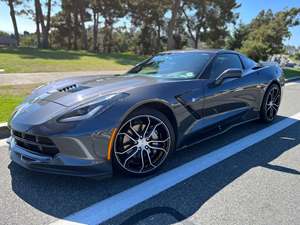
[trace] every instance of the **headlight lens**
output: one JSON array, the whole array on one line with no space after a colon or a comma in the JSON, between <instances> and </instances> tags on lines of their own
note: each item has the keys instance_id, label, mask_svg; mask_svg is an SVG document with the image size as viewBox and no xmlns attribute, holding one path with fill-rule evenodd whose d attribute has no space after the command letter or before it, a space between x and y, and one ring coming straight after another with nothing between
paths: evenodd
<instances>
[{"instance_id":1,"label":"headlight lens","mask_svg":"<svg viewBox=\"0 0 300 225\"><path fill-rule=\"evenodd\" d=\"M103 96L93 101L77 107L69 112L65 114L58 119L58 122L70 122L79 121L91 118L92 117L105 111L106 110L116 101L127 96L129 94L123 93L119 94L113 94L105 96Z\"/></svg>"}]
</instances>

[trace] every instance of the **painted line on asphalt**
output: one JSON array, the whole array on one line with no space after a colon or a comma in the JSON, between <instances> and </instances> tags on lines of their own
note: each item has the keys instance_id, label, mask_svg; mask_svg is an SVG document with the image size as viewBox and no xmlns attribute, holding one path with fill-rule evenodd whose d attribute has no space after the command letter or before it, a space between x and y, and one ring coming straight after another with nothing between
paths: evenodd
<instances>
[{"instance_id":1,"label":"painted line on asphalt","mask_svg":"<svg viewBox=\"0 0 300 225\"><path fill-rule=\"evenodd\" d=\"M236 154L261 141L290 126L300 120L300 112L292 116L282 120L272 125L257 132L242 138L232 143L215 150L212 152L191 161L174 169L157 176L117 194L92 205L73 214L63 219L58 220L50 225L66 225L99 224L112 218L125 211L173 186L210 167Z\"/></svg>"},{"instance_id":2,"label":"painted line on asphalt","mask_svg":"<svg viewBox=\"0 0 300 225\"><path fill-rule=\"evenodd\" d=\"M6 122L4 123L0 123L0 127L7 127L7 123Z\"/></svg>"}]
</instances>

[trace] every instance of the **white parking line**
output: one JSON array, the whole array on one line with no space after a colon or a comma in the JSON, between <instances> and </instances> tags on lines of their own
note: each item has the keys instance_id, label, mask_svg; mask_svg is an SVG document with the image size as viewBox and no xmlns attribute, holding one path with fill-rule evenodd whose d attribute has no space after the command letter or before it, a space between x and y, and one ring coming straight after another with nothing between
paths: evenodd
<instances>
[{"instance_id":1,"label":"white parking line","mask_svg":"<svg viewBox=\"0 0 300 225\"><path fill-rule=\"evenodd\" d=\"M0 123L0 127L6 127L7 125L6 121L5 123Z\"/></svg>"},{"instance_id":2,"label":"white parking line","mask_svg":"<svg viewBox=\"0 0 300 225\"><path fill-rule=\"evenodd\" d=\"M157 176L117 194L69 216L63 219L61 219L51 224L52 225L65 225L98 224L110 219L119 214L154 196L171 187L212 166L234 155L259 142L269 137L295 123L300 120L300 112L292 116L282 120L270 126L227 145L176 168Z\"/></svg>"}]
</instances>

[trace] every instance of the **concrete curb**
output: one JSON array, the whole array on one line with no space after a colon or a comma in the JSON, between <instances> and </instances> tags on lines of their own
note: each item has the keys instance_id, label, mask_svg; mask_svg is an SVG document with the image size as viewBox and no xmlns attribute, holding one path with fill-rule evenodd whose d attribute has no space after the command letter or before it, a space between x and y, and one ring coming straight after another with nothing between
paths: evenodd
<instances>
[{"instance_id":1,"label":"concrete curb","mask_svg":"<svg viewBox=\"0 0 300 225\"><path fill-rule=\"evenodd\" d=\"M300 80L300 76L295 76L297 77L288 78L290 79L285 79L286 84L287 83L295 81Z\"/></svg>"}]
</instances>

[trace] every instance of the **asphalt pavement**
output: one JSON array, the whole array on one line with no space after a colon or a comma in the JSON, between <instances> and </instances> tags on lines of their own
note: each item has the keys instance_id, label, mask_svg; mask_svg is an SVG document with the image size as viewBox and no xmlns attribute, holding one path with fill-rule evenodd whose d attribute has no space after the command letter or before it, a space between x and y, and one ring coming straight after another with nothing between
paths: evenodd
<instances>
[{"instance_id":1,"label":"asphalt pavement","mask_svg":"<svg viewBox=\"0 0 300 225\"><path fill-rule=\"evenodd\" d=\"M133 205L121 213L105 221L104 224L120 224L124 225L143 224L235 224L252 225L256 224L287 225L300 224L300 124L296 118L295 121L288 126L272 135L267 136L262 141L254 141L248 146L223 160L216 160L216 163L165 190L159 191L161 187L155 185L145 190L151 191L156 190L158 194L138 204ZM109 206L106 199L114 199L119 200L121 205L125 197L129 199L142 196L134 196L134 192L129 192L131 196L121 195L128 190L137 190L136 187L153 180L158 176L169 176L169 172L185 165L196 159L204 159L209 155L213 155L217 150L235 143L239 144L241 140L266 129L271 131L279 123L300 112L300 83L292 83L284 88L283 98L278 117L274 123L269 125L253 122L234 128L226 133L176 153L159 173L147 178L132 178L117 176L102 180L43 174L28 171L10 162L7 145L4 140L0 140L0 224L49 224L55 222L59 224L67 224L71 215L82 212L91 213L88 217L102 214L104 210L113 211L113 208L95 208L99 211L89 211L88 207L100 203L104 206ZM83 222L88 218L82 218ZM115 202L116 207L119 202Z\"/></svg>"}]
</instances>

